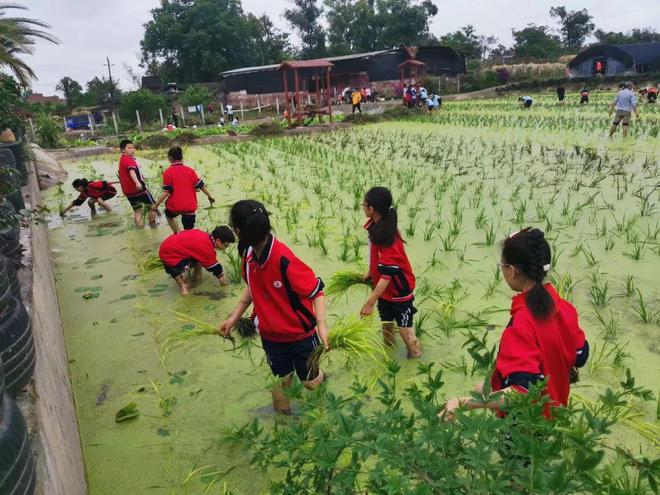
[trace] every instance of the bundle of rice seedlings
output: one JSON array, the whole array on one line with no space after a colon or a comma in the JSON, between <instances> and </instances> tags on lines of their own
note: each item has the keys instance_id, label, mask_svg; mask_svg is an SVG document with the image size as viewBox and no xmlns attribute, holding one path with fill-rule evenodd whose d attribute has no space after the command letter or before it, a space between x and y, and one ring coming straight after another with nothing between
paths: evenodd
<instances>
[{"instance_id":1,"label":"bundle of rice seedlings","mask_svg":"<svg viewBox=\"0 0 660 495\"><path fill-rule=\"evenodd\" d=\"M346 358L347 366L362 361L366 361L377 368L384 369L388 354L382 342L380 323L375 317L363 318L350 316L337 321L328 332L329 350L320 345L310 357L310 370L317 370L323 360L328 358L333 351L340 353Z\"/></svg>"},{"instance_id":2,"label":"bundle of rice seedlings","mask_svg":"<svg viewBox=\"0 0 660 495\"><path fill-rule=\"evenodd\" d=\"M199 336L208 335L219 335L216 327L208 323L195 318L183 313L170 310L176 317L178 321L183 322L191 326L191 328L175 330L169 334L161 346L160 352L161 362L164 362L165 357L174 349L191 339ZM235 339L230 335L226 336L220 335L220 336L229 341L235 346Z\"/></svg>"},{"instance_id":3,"label":"bundle of rice seedlings","mask_svg":"<svg viewBox=\"0 0 660 495\"><path fill-rule=\"evenodd\" d=\"M239 334L243 338L249 338L254 337L257 333L256 328L254 322L251 318L240 318L237 323L236 328Z\"/></svg>"},{"instance_id":4,"label":"bundle of rice seedlings","mask_svg":"<svg viewBox=\"0 0 660 495\"><path fill-rule=\"evenodd\" d=\"M150 252L143 256L138 263L138 268L141 274L145 275L155 271L163 268L163 265L159 257L158 253Z\"/></svg>"},{"instance_id":5,"label":"bundle of rice seedlings","mask_svg":"<svg viewBox=\"0 0 660 495\"><path fill-rule=\"evenodd\" d=\"M328 283L325 287L324 292L330 296L341 296L347 294L350 288L356 285L369 285L364 279L364 272L360 272L353 270L341 270L332 275Z\"/></svg>"}]
</instances>

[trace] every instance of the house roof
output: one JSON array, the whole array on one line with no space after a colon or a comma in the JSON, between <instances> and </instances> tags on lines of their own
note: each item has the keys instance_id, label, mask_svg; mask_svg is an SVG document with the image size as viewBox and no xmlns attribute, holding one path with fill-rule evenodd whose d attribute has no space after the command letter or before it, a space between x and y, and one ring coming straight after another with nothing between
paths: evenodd
<instances>
[{"instance_id":1,"label":"house roof","mask_svg":"<svg viewBox=\"0 0 660 495\"><path fill-rule=\"evenodd\" d=\"M616 58L626 63L630 66L643 64L652 65L660 65L660 43L654 42L614 45L598 45L592 46L582 51L569 63L569 67L575 67L584 61L597 56L608 56Z\"/></svg>"},{"instance_id":2,"label":"house roof","mask_svg":"<svg viewBox=\"0 0 660 495\"><path fill-rule=\"evenodd\" d=\"M285 61L279 65L279 70L288 69L298 69L321 68L329 68L334 65L329 60L325 59L314 59L310 60L301 60Z\"/></svg>"},{"instance_id":3,"label":"house roof","mask_svg":"<svg viewBox=\"0 0 660 495\"><path fill-rule=\"evenodd\" d=\"M399 67L412 66L416 66L420 67L422 66L426 66L427 64L421 61L414 59L409 59L400 64L399 63Z\"/></svg>"}]
</instances>

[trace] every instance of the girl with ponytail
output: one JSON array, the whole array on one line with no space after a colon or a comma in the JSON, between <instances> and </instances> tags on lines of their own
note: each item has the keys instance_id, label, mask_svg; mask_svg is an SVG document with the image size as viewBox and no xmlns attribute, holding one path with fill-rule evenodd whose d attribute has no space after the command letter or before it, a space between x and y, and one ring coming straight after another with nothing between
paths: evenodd
<instances>
[{"instance_id":1,"label":"girl with ponytail","mask_svg":"<svg viewBox=\"0 0 660 495\"><path fill-rule=\"evenodd\" d=\"M253 305L253 320L262 341L262 345L273 374L282 379L282 383L272 390L273 404L276 412L290 414L290 406L288 398L281 388L290 385L293 372L310 389L317 387L324 379L324 373L310 365L310 357L321 341L326 348L329 348L325 318L325 307L322 280L285 245L272 235L269 213L261 202L243 199L232 206L230 214L230 223L238 238L238 249L242 259L242 276L246 284L237 306L227 319L220 324L218 332L223 335L228 335L249 306Z\"/></svg>"},{"instance_id":2,"label":"girl with ponytail","mask_svg":"<svg viewBox=\"0 0 660 495\"><path fill-rule=\"evenodd\" d=\"M73 181L72 186L75 190L79 192L79 196L67 207L60 211L60 215L64 216L68 211L77 206L81 206L87 198L92 216L96 215L96 204L98 204L108 212L111 212L111 208L105 201L115 197L117 193L116 189L107 181L99 180L90 182L85 178L78 178Z\"/></svg>"},{"instance_id":3,"label":"girl with ponytail","mask_svg":"<svg viewBox=\"0 0 660 495\"><path fill-rule=\"evenodd\" d=\"M512 234L504 241L500 265L505 280L511 289L517 292L512 301L510 322L502 335L494 369L490 381L493 392L504 391L526 392L532 384L547 379L545 390L549 400L545 413L547 417L551 416L550 406L565 406L568 402L570 383L577 381L577 369L586 363L590 347L579 324L577 312L571 303L561 298L553 286L543 282L551 267L551 251L542 231L532 227ZM473 408L484 407L499 409L504 403L501 398L484 405L465 397L450 400L441 414L450 419L455 418L455 410L461 407Z\"/></svg>"},{"instance_id":4,"label":"girl with ponytail","mask_svg":"<svg viewBox=\"0 0 660 495\"><path fill-rule=\"evenodd\" d=\"M397 212L393 205L392 193L386 187L374 187L366 193L363 204L364 213L369 219L365 225L369 237L370 251L369 271L365 276L365 280L370 281L374 290L363 306L360 313L363 317L372 314L376 303L382 323L385 344L391 346L395 344L394 322L398 326L400 334L407 348L408 358L416 358L422 355L421 345L416 337L413 325L413 314L417 312L413 305L414 297L415 279L397 224Z\"/></svg>"}]
</instances>

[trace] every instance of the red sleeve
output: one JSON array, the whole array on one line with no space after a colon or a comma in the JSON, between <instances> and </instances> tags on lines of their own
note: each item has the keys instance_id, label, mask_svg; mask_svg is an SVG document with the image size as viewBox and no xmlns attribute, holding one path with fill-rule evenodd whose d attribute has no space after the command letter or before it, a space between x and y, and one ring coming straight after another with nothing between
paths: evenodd
<instances>
[{"instance_id":1,"label":"red sleeve","mask_svg":"<svg viewBox=\"0 0 660 495\"><path fill-rule=\"evenodd\" d=\"M496 361L496 369L504 380L513 373L523 373L538 374L542 373L541 368L541 352L537 345L533 330L526 322L519 322L515 322L505 330L501 339L498 355Z\"/></svg>"},{"instance_id":2,"label":"red sleeve","mask_svg":"<svg viewBox=\"0 0 660 495\"><path fill-rule=\"evenodd\" d=\"M207 249L200 250L198 254L199 258L197 261L199 261L205 269L209 270L218 264L217 254L214 248L208 243L209 245Z\"/></svg>"},{"instance_id":3,"label":"red sleeve","mask_svg":"<svg viewBox=\"0 0 660 495\"><path fill-rule=\"evenodd\" d=\"M314 274L313 270L294 255L290 261L287 271L287 277L294 292L301 297L309 299L313 299L323 294L323 290L324 286L323 281Z\"/></svg>"},{"instance_id":4,"label":"red sleeve","mask_svg":"<svg viewBox=\"0 0 660 495\"><path fill-rule=\"evenodd\" d=\"M388 280L397 273L400 269L398 262L397 252L395 248L396 242L390 246L378 246L377 251L379 255L378 264L378 271L383 279L387 279Z\"/></svg>"}]
</instances>

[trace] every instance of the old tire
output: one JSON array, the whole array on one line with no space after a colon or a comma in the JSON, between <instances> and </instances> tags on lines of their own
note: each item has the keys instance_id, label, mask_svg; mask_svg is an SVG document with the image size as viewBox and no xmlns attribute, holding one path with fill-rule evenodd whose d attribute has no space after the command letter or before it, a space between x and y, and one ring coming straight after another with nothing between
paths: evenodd
<instances>
[{"instance_id":1,"label":"old tire","mask_svg":"<svg viewBox=\"0 0 660 495\"><path fill-rule=\"evenodd\" d=\"M16 395L31 378L34 370L36 359L35 345L31 329L30 319L21 302L15 298L8 298L0 308L0 357L3 363L6 390L9 394Z\"/></svg>"},{"instance_id":2,"label":"old tire","mask_svg":"<svg viewBox=\"0 0 660 495\"><path fill-rule=\"evenodd\" d=\"M27 175L26 155L24 145L24 141L22 136L17 136L17 140L15 143L0 145L0 149L6 149L12 152L13 154L16 169L19 171L21 179L20 181L21 185L27 185Z\"/></svg>"},{"instance_id":3,"label":"old tire","mask_svg":"<svg viewBox=\"0 0 660 495\"><path fill-rule=\"evenodd\" d=\"M0 179L11 187L11 191L6 195L9 200L14 206L18 210L25 208L25 207L21 193L21 187L22 179L20 171L16 167L16 163L14 155L10 149L0 147L0 165L1 171Z\"/></svg>"},{"instance_id":4,"label":"old tire","mask_svg":"<svg viewBox=\"0 0 660 495\"><path fill-rule=\"evenodd\" d=\"M36 479L35 464L31 449L26 423L15 401L6 394L0 406L0 494L19 495L31 495L35 493Z\"/></svg>"},{"instance_id":5,"label":"old tire","mask_svg":"<svg viewBox=\"0 0 660 495\"><path fill-rule=\"evenodd\" d=\"M0 254L0 304L10 297L15 297L20 300L20 287L14 264L11 261Z\"/></svg>"},{"instance_id":6,"label":"old tire","mask_svg":"<svg viewBox=\"0 0 660 495\"><path fill-rule=\"evenodd\" d=\"M20 244L20 229L19 224L12 218L16 210L9 202L4 200L0 202L0 253L13 262L15 267L21 266L22 252L22 248Z\"/></svg>"}]
</instances>

